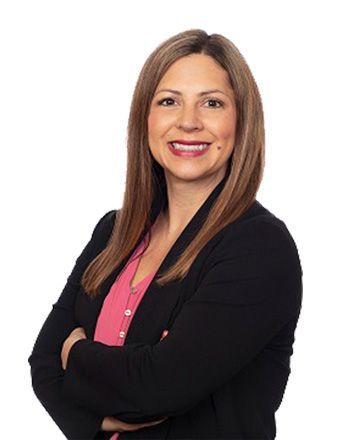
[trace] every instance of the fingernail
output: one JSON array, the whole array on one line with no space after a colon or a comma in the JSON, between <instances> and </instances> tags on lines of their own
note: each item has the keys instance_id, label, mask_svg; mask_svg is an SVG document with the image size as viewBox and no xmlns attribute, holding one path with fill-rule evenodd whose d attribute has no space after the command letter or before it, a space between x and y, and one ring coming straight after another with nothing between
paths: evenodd
<instances>
[{"instance_id":1,"label":"fingernail","mask_svg":"<svg viewBox=\"0 0 348 440\"><path fill-rule=\"evenodd\" d=\"M166 337L169 332L169 331L165 329L162 333L161 339L159 340L161 340L165 337Z\"/></svg>"}]
</instances>

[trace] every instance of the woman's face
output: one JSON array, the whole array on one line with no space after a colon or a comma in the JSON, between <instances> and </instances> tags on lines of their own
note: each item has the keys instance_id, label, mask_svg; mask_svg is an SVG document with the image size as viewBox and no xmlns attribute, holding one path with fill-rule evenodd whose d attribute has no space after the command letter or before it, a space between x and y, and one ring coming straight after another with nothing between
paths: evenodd
<instances>
[{"instance_id":1,"label":"woman's face","mask_svg":"<svg viewBox=\"0 0 348 440\"><path fill-rule=\"evenodd\" d=\"M166 177L174 178L183 181L190 181L213 177L219 182L225 175L228 161L234 146L236 122L237 117L233 91L229 83L227 72L210 57L202 54L191 54L176 61L167 71L156 88L149 112L148 123L149 147L156 161L163 167ZM210 143L209 147L198 154L174 150L169 144L174 141L199 141L199 143Z\"/></svg>"}]
</instances>

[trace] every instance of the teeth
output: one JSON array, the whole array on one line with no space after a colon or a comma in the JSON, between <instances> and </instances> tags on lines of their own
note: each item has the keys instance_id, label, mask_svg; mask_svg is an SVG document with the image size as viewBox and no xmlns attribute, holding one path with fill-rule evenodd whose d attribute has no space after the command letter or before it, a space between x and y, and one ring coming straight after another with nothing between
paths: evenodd
<instances>
[{"instance_id":1,"label":"teeth","mask_svg":"<svg viewBox=\"0 0 348 440\"><path fill-rule=\"evenodd\" d=\"M177 143L171 143L171 144L175 149L185 151L200 151L208 147L209 145L209 144L191 145L185 145Z\"/></svg>"}]
</instances>

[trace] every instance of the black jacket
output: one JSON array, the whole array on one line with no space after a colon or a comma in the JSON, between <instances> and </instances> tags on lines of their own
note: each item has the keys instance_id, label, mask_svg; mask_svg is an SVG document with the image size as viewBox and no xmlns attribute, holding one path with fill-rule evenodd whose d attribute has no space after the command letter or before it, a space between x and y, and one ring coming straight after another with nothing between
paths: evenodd
<instances>
[{"instance_id":1,"label":"black jacket","mask_svg":"<svg viewBox=\"0 0 348 440\"><path fill-rule=\"evenodd\" d=\"M276 434L275 413L281 403L290 371L290 360L302 299L302 270L296 245L285 224L256 200L242 216L219 232L200 252L183 281L170 283L162 288L151 282L133 318L123 346L109 346L93 341L95 325L105 297L128 258L104 281L101 296L91 301L80 285L80 278L89 261L105 247L114 223L116 210L109 211L99 220L88 243L78 258L63 290L42 327L29 358L33 389L39 400L68 439L107 439L113 434L99 431L104 416L111 415L125 422L136 423L156 420L168 416L167 420L155 426L121 433L119 439L274 439ZM197 232L223 185L223 180L215 188L196 213L170 250L158 271L157 275L172 264ZM62 344L71 331L78 326L84 327L88 339L76 342L70 351L66 372L61 367L60 355ZM153 222L161 204L156 201L150 217ZM163 329L169 329L169 334L160 342Z\"/></svg>"}]
</instances>

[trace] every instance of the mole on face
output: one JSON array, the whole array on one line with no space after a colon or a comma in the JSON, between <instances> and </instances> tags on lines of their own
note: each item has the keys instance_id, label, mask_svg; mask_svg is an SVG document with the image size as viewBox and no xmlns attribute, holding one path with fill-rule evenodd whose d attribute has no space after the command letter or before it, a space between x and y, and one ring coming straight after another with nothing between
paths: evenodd
<instances>
[{"instance_id":1,"label":"mole on face","mask_svg":"<svg viewBox=\"0 0 348 440\"><path fill-rule=\"evenodd\" d=\"M220 149L223 147L218 145L217 148L217 149L221 150Z\"/></svg>"}]
</instances>

